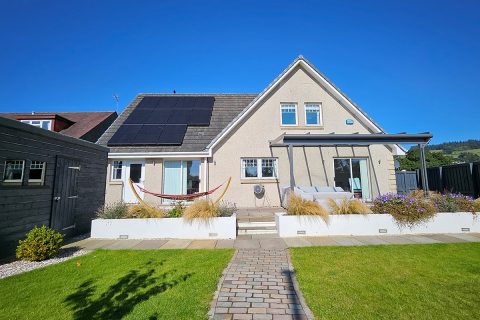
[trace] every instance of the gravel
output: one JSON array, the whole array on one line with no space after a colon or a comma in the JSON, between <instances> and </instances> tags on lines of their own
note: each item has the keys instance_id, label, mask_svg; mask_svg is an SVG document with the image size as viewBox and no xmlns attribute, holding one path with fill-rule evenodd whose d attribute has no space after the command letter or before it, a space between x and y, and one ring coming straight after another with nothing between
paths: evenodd
<instances>
[{"instance_id":1,"label":"gravel","mask_svg":"<svg viewBox=\"0 0 480 320\"><path fill-rule=\"evenodd\" d=\"M21 260L1 265L0 266L0 279L4 278L29 271L40 268L55 264L80 256L87 254L90 251L86 250L68 249L64 249L59 255L53 258L46 260L38 262L27 261Z\"/></svg>"}]
</instances>

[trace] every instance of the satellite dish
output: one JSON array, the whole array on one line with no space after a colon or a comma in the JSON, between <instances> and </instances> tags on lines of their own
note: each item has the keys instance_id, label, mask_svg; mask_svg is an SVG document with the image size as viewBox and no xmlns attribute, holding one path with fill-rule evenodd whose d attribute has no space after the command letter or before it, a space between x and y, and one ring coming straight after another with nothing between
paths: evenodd
<instances>
[{"instance_id":1,"label":"satellite dish","mask_svg":"<svg viewBox=\"0 0 480 320\"><path fill-rule=\"evenodd\" d=\"M264 193L264 189L265 190L263 185L260 185L258 184L254 186L254 194L256 195L260 195Z\"/></svg>"}]
</instances>

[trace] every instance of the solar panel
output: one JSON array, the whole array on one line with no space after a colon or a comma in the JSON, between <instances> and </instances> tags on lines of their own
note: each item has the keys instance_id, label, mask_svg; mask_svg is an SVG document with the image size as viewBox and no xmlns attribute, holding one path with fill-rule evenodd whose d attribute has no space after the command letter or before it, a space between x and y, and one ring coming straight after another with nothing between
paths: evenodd
<instances>
[{"instance_id":1,"label":"solar panel","mask_svg":"<svg viewBox=\"0 0 480 320\"><path fill-rule=\"evenodd\" d=\"M174 125L122 125L113 136L108 143L108 145L181 145L187 128L187 126L183 124L176 124Z\"/></svg>"},{"instance_id":2,"label":"solar panel","mask_svg":"<svg viewBox=\"0 0 480 320\"><path fill-rule=\"evenodd\" d=\"M213 96L145 96L127 118L110 140L108 145L180 145L183 141L187 126L209 126L215 99Z\"/></svg>"}]
</instances>

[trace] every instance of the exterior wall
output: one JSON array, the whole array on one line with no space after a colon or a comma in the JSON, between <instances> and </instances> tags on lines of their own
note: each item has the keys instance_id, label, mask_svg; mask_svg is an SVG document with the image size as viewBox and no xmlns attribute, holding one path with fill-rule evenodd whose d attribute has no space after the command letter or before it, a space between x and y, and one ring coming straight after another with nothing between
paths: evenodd
<instances>
[{"instance_id":1,"label":"exterior wall","mask_svg":"<svg viewBox=\"0 0 480 320\"><path fill-rule=\"evenodd\" d=\"M354 114L350 113L319 84L313 79L301 68L297 68L277 89L267 97L265 101L213 150L213 157L209 162L209 185L214 186L222 182L227 176L232 176L232 183L224 199L235 203L240 207L280 206L280 187L289 185L289 162L286 148L270 148L269 141L274 140L282 134L305 133L319 134L324 133L370 133ZM371 191L373 196L386 192L395 191L395 179L392 152L386 146L376 145L369 147L350 147L294 148L294 174L297 185L334 185L333 176L333 157L369 157ZM278 157L278 169L279 181L263 180L241 180L241 157ZM280 103L297 103L298 127L281 127L280 122ZM317 127L305 126L304 103L321 103L322 111L323 125ZM265 186L265 195L258 199L253 192L253 186L259 183ZM345 119L354 119L354 125L346 125Z\"/></svg>"},{"instance_id":2,"label":"exterior wall","mask_svg":"<svg viewBox=\"0 0 480 320\"><path fill-rule=\"evenodd\" d=\"M77 177L77 183L78 197L75 202L74 213L75 229L69 229L69 235L80 234L90 231L90 222L95 216L95 211L104 204L105 194L105 179L108 149L90 143L8 119L0 119L0 257L11 255L19 241L32 227L42 225L51 226L51 217L56 163L57 157L71 158L80 161L80 170ZM5 160L25 160L24 180L15 186L3 182ZM27 180L30 161L41 161L46 162L45 180L43 185L29 185Z\"/></svg>"}]
</instances>

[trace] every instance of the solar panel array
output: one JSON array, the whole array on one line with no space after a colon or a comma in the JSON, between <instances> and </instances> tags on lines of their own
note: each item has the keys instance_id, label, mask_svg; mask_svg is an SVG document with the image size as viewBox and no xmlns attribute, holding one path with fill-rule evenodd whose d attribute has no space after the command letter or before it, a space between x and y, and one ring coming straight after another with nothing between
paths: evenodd
<instances>
[{"instance_id":1,"label":"solar panel array","mask_svg":"<svg viewBox=\"0 0 480 320\"><path fill-rule=\"evenodd\" d=\"M182 143L188 126L209 126L215 98L210 96L198 96L194 97L184 96L148 96L143 98L137 106L108 142L108 145L181 145Z\"/></svg>"}]
</instances>

